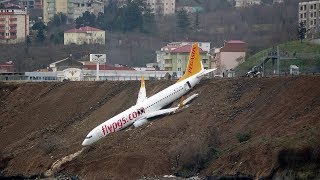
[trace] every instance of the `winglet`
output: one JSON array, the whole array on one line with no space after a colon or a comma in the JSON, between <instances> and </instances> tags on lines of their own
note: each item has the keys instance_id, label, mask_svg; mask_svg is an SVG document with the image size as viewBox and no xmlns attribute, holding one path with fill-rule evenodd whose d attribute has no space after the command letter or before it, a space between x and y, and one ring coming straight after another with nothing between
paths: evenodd
<instances>
[{"instance_id":1,"label":"winglet","mask_svg":"<svg viewBox=\"0 0 320 180\"><path fill-rule=\"evenodd\" d=\"M202 71L203 70L203 66L201 60L200 53L200 49L198 45L198 43L194 43L192 46L190 53L188 64L184 75L176 82L179 82Z\"/></svg>"}]
</instances>

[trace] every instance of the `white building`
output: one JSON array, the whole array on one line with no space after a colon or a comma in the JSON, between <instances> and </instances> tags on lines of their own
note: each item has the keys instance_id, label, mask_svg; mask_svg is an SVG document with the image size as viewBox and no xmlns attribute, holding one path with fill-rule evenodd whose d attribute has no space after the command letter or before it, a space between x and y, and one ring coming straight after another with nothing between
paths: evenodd
<instances>
[{"instance_id":1,"label":"white building","mask_svg":"<svg viewBox=\"0 0 320 180\"><path fill-rule=\"evenodd\" d=\"M261 4L261 0L235 0L236 4L235 7L245 7L253 5L259 5Z\"/></svg>"},{"instance_id":2,"label":"white building","mask_svg":"<svg viewBox=\"0 0 320 180\"><path fill-rule=\"evenodd\" d=\"M64 45L77 44L77 45L86 44L105 44L105 34L106 34L104 30L102 30L95 28L87 26L85 27L81 27L78 29L72 29L64 32Z\"/></svg>"}]
</instances>

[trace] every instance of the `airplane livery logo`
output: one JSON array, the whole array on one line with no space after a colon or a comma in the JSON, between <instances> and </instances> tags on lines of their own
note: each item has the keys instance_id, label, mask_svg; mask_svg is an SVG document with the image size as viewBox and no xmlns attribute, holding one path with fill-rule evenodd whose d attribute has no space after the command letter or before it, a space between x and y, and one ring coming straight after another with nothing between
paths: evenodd
<instances>
[{"instance_id":1,"label":"airplane livery logo","mask_svg":"<svg viewBox=\"0 0 320 180\"><path fill-rule=\"evenodd\" d=\"M193 64L195 57L196 48L195 45L192 49L191 57L189 66L188 71L190 73L192 73L193 65Z\"/></svg>"},{"instance_id":2,"label":"airplane livery logo","mask_svg":"<svg viewBox=\"0 0 320 180\"><path fill-rule=\"evenodd\" d=\"M98 58L102 57L104 55L98 54L94 55Z\"/></svg>"},{"instance_id":3,"label":"airplane livery logo","mask_svg":"<svg viewBox=\"0 0 320 180\"><path fill-rule=\"evenodd\" d=\"M125 124L131 121L133 121L137 119L139 117L145 113L145 109L142 107L129 114L128 117L123 117L117 121L112 123L113 124L107 125L102 125L102 131L104 136L105 136L110 133L115 132L116 132L117 129L121 129Z\"/></svg>"}]
</instances>

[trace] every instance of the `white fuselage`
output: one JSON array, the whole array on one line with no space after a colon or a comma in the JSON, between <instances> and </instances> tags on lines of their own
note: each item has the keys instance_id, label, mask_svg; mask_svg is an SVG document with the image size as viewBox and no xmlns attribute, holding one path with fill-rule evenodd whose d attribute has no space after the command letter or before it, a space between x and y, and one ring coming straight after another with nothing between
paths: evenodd
<instances>
[{"instance_id":1,"label":"white fuselage","mask_svg":"<svg viewBox=\"0 0 320 180\"><path fill-rule=\"evenodd\" d=\"M116 132L127 127L131 125L136 121L142 118L145 114L159 110L176 100L185 94L192 89L195 85L199 83L200 79L196 77L197 73L196 75L190 77L184 80L174 84L152 96L141 102L135 105L115 116L99 125L91 131L81 145L88 145L93 143L111 133Z\"/></svg>"}]
</instances>

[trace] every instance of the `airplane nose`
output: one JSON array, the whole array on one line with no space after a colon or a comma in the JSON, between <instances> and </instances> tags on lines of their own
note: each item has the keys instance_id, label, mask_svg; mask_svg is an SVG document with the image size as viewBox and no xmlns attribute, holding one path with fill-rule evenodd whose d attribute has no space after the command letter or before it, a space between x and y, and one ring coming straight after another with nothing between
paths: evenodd
<instances>
[{"instance_id":1,"label":"airplane nose","mask_svg":"<svg viewBox=\"0 0 320 180\"><path fill-rule=\"evenodd\" d=\"M86 139L82 142L82 146L86 146L90 144L89 143L87 139Z\"/></svg>"}]
</instances>

